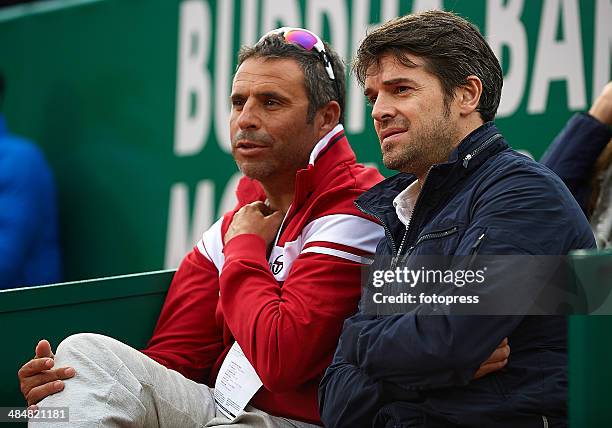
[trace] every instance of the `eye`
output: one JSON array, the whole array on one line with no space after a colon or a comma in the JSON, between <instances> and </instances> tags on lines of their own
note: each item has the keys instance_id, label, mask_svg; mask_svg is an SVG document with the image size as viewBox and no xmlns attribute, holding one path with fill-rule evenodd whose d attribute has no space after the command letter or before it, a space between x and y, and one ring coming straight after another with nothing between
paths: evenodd
<instances>
[{"instance_id":1,"label":"eye","mask_svg":"<svg viewBox=\"0 0 612 428\"><path fill-rule=\"evenodd\" d=\"M412 88L408 86L398 86L396 87L395 88L395 92L396 94L400 94L404 93L409 92Z\"/></svg>"},{"instance_id":2,"label":"eye","mask_svg":"<svg viewBox=\"0 0 612 428\"><path fill-rule=\"evenodd\" d=\"M243 98L235 97L236 98L231 98L231 102L232 108L237 109L241 108L244 104L245 100Z\"/></svg>"},{"instance_id":3,"label":"eye","mask_svg":"<svg viewBox=\"0 0 612 428\"><path fill-rule=\"evenodd\" d=\"M267 99L264 101L264 105L267 106L276 106L280 105L280 102L278 100L272 99Z\"/></svg>"},{"instance_id":4,"label":"eye","mask_svg":"<svg viewBox=\"0 0 612 428\"><path fill-rule=\"evenodd\" d=\"M366 97L367 103L371 106L373 106L375 104L377 97L373 96L368 96L370 97Z\"/></svg>"}]
</instances>

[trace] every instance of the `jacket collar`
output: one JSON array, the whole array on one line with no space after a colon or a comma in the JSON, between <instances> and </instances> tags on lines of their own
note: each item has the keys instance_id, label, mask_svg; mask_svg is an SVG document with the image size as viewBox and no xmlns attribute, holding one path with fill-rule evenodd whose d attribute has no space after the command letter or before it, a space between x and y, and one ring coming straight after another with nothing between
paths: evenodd
<instances>
[{"instance_id":1,"label":"jacket collar","mask_svg":"<svg viewBox=\"0 0 612 428\"><path fill-rule=\"evenodd\" d=\"M468 176L492 156L508 147L506 143L493 122L487 122L465 137L459 145L450 154L447 162L432 166L421 192L429 199L429 205L436 205L454 192L464 178ZM409 185L417 179L413 174L399 173L381 182L360 196L355 202L358 208L382 221L394 235L399 223L393 204L394 198Z\"/></svg>"},{"instance_id":2,"label":"jacket collar","mask_svg":"<svg viewBox=\"0 0 612 428\"><path fill-rule=\"evenodd\" d=\"M298 209L321 183L325 181L327 176L339 165L347 162L352 163L356 162L356 157L347 139L342 125L338 124L335 128L323 137L315 146L310 154L309 163L307 167L296 172L295 190L294 199L292 203L292 212ZM259 200L264 201L266 197L263 187L257 180L246 177L242 177L237 187L236 194L240 206Z\"/></svg>"}]
</instances>

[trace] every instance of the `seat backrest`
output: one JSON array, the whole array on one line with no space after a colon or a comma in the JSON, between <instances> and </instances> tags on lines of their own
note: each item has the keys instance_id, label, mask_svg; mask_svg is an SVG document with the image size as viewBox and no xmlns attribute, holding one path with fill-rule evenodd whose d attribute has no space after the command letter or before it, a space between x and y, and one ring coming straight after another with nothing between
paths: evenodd
<instances>
[{"instance_id":1,"label":"seat backrest","mask_svg":"<svg viewBox=\"0 0 612 428\"><path fill-rule=\"evenodd\" d=\"M19 390L17 371L26 362L33 357L36 344L41 338L49 339L54 350L63 338L78 332L94 332L114 337L138 349L144 348L153 330L175 270L167 270L128 275L0 291L0 329L2 336L2 350L0 354L0 403L6 407L22 407L26 404Z\"/></svg>"},{"instance_id":2,"label":"seat backrest","mask_svg":"<svg viewBox=\"0 0 612 428\"><path fill-rule=\"evenodd\" d=\"M589 290L591 315L576 315L569 318L569 405L570 427L587 427L610 426L610 390L612 386L612 316L612 249L606 250L580 250L571 254L571 261L578 284Z\"/></svg>"}]
</instances>

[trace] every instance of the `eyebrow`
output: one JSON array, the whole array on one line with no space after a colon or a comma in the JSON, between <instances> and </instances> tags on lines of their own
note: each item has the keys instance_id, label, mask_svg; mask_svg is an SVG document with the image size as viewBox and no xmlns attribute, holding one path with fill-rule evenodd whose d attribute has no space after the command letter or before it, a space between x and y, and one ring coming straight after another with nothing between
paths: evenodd
<instances>
[{"instance_id":1,"label":"eyebrow","mask_svg":"<svg viewBox=\"0 0 612 428\"><path fill-rule=\"evenodd\" d=\"M400 77L392 79L381 82L386 86L395 85L401 83L409 83L417 86L417 82L410 78L406 77Z\"/></svg>"},{"instance_id":2,"label":"eyebrow","mask_svg":"<svg viewBox=\"0 0 612 428\"><path fill-rule=\"evenodd\" d=\"M273 98L278 99L284 102L290 101L290 98L278 92L274 91L264 91L262 92L258 92L254 94L255 97L260 98ZM230 94L230 99L236 99L247 98L239 92Z\"/></svg>"},{"instance_id":3,"label":"eyebrow","mask_svg":"<svg viewBox=\"0 0 612 428\"><path fill-rule=\"evenodd\" d=\"M259 92L255 94L257 97L270 98L276 98L282 100L288 101L289 99L290 98L278 92L274 91L265 91L263 92Z\"/></svg>"}]
</instances>

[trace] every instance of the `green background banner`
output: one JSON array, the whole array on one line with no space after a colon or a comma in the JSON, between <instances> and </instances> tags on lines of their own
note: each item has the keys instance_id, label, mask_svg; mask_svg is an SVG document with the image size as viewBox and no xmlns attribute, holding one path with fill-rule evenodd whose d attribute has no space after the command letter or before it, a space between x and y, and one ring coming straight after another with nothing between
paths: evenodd
<instances>
[{"instance_id":1,"label":"green background banner","mask_svg":"<svg viewBox=\"0 0 612 428\"><path fill-rule=\"evenodd\" d=\"M0 10L0 65L7 78L7 95L3 110L11 130L31 138L41 145L55 173L59 191L61 230L66 280L70 280L174 267L220 213L233 204L233 190L239 175L229 153L228 100L237 49L243 43L254 43L263 32L280 25L306 26L329 40L348 62L367 29L394 16L429 8L443 8L461 13L481 29L502 61L506 81L497 123L515 149L525 150L538 158L574 111L584 111L611 76L612 0L455 0L451 1L347 0L186 0L55 0ZM346 129L360 161L380 164L379 147L360 88L350 79Z\"/></svg>"}]
</instances>

